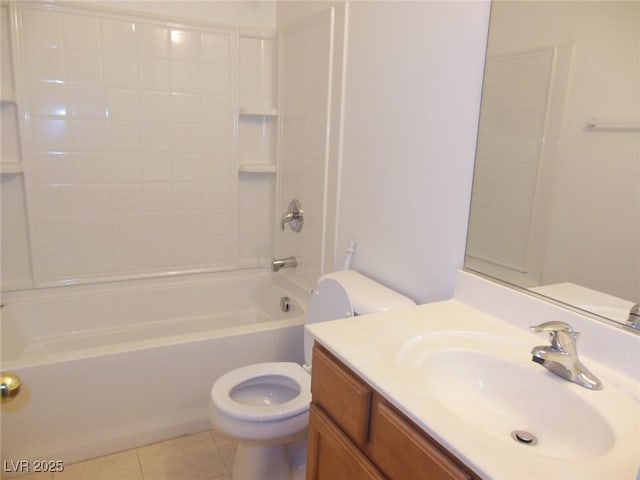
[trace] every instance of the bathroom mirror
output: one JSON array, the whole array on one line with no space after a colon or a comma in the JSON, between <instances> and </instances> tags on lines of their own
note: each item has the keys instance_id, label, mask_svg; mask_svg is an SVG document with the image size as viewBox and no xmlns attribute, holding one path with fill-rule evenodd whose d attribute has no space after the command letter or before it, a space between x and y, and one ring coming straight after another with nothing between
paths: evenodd
<instances>
[{"instance_id":1,"label":"bathroom mirror","mask_svg":"<svg viewBox=\"0 0 640 480\"><path fill-rule=\"evenodd\" d=\"M640 300L640 1L495 1L492 6L465 264L466 268L624 324L631 307Z\"/></svg>"}]
</instances>

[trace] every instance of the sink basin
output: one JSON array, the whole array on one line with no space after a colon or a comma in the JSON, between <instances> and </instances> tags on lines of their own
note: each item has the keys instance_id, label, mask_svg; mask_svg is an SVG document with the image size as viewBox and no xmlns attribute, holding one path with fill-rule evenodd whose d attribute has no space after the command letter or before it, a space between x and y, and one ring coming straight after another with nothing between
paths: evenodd
<instances>
[{"instance_id":1,"label":"sink basin","mask_svg":"<svg viewBox=\"0 0 640 480\"><path fill-rule=\"evenodd\" d=\"M556 376L532 362L530 351L534 344L494 335L472 332L446 332L420 335L406 342L395 357L400 377L409 389L421 397L442 420L451 424L459 423L461 428L478 430L496 440L514 448L528 449L531 454L564 459L583 459L603 455L614 447L616 439L612 425L601 413L598 401L606 399L607 408L629 409L629 419L638 414L631 399L611 385L606 385L603 391L590 391ZM515 431L526 432L516 437Z\"/></svg>"}]
</instances>

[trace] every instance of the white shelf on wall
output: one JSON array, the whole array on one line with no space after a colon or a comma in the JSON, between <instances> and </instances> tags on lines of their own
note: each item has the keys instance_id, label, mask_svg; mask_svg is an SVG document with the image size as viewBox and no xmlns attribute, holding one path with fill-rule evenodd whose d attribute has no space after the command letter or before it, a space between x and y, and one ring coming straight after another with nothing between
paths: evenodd
<instances>
[{"instance_id":1,"label":"white shelf on wall","mask_svg":"<svg viewBox=\"0 0 640 480\"><path fill-rule=\"evenodd\" d=\"M23 172L22 164L19 162L0 162L0 174L19 174Z\"/></svg>"},{"instance_id":2,"label":"white shelf on wall","mask_svg":"<svg viewBox=\"0 0 640 480\"><path fill-rule=\"evenodd\" d=\"M242 116L255 116L276 117L278 114L277 109L269 107L265 108L261 107L239 107L239 114Z\"/></svg>"},{"instance_id":3,"label":"white shelf on wall","mask_svg":"<svg viewBox=\"0 0 640 480\"><path fill-rule=\"evenodd\" d=\"M0 101L4 103L16 103L16 96L14 92L10 91L4 91L0 92Z\"/></svg>"},{"instance_id":4,"label":"white shelf on wall","mask_svg":"<svg viewBox=\"0 0 640 480\"><path fill-rule=\"evenodd\" d=\"M238 169L240 173L267 173L271 174L277 172L277 166L272 164L256 163L246 163L244 162L239 164L239 169Z\"/></svg>"}]
</instances>

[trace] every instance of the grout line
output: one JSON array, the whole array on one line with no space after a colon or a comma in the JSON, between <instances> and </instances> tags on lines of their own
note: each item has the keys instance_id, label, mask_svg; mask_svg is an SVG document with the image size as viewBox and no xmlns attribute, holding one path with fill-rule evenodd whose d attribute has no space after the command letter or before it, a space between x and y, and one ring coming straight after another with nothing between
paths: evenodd
<instances>
[{"instance_id":1,"label":"grout line","mask_svg":"<svg viewBox=\"0 0 640 480\"><path fill-rule=\"evenodd\" d=\"M140 476L141 480L144 480L145 478L143 469L139 454L139 448L135 448L136 452L136 456L138 463L139 470L140 472Z\"/></svg>"}]
</instances>

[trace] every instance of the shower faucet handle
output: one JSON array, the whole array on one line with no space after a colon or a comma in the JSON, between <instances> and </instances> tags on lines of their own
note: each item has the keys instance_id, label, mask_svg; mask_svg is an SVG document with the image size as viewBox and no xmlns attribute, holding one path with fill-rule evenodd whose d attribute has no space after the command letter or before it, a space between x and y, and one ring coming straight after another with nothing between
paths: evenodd
<instances>
[{"instance_id":1,"label":"shower faucet handle","mask_svg":"<svg viewBox=\"0 0 640 480\"><path fill-rule=\"evenodd\" d=\"M301 231L304 223L304 210L302 209L302 205L300 201L294 198L289 204L288 208L288 212L283 215L280 222L281 230L284 231L285 229L285 224L288 223L290 228L297 233Z\"/></svg>"}]
</instances>

